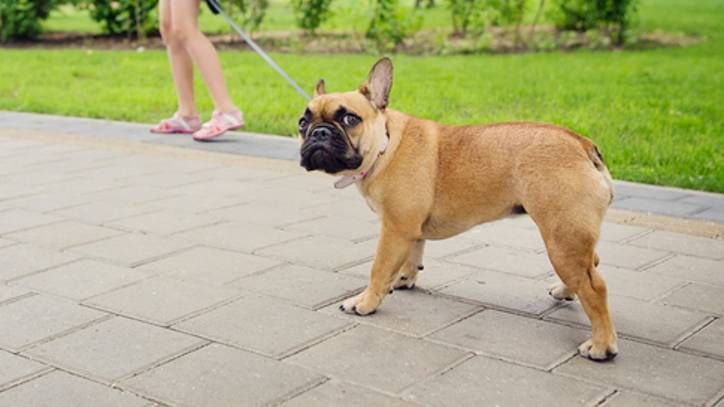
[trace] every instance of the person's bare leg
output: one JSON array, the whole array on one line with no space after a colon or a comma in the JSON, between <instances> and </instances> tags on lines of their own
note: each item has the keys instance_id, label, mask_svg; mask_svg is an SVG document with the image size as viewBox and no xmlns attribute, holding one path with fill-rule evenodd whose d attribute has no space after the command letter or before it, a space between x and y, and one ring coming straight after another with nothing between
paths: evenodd
<instances>
[{"instance_id":1,"label":"person's bare leg","mask_svg":"<svg viewBox=\"0 0 724 407\"><path fill-rule=\"evenodd\" d=\"M174 5L171 9L173 36L179 40L198 67L213 99L215 110L222 112L233 112L238 110L229 96L223 75L219 58L214 46L198 28L197 20L199 11L199 0L172 0Z\"/></svg>"},{"instance_id":2,"label":"person's bare leg","mask_svg":"<svg viewBox=\"0 0 724 407\"><path fill-rule=\"evenodd\" d=\"M193 66L191 58L182 42L174 36L172 16L172 7L175 7L178 0L160 0L159 5L160 27L161 35L166 46L177 96L178 102L178 110L181 115L185 117L195 117L198 115L196 109L194 97L193 74Z\"/></svg>"}]
</instances>

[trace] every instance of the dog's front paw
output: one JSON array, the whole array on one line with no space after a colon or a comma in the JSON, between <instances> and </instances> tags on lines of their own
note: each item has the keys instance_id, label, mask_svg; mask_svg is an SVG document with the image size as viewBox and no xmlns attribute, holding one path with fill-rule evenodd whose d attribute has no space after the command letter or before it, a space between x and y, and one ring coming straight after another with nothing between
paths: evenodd
<instances>
[{"instance_id":1,"label":"dog's front paw","mask_svg":"<svg viewBox=\"0 0 724 407\"><path fill-rule=\"evenodd\" d=\"M360 294L344 301L340 306L341 310L347 313L359 315L361 316L373 314L381 302L381 297L368 292L370 290L365 290Z\"/></svg>"},{"instance_id":2,"label":"dog's front paw","mask_svg":"<svg viewBox=\"0 0 724 407\"><path fill-rule=\"evenodd\" d=\"M615 337L607 343L597 344L594 343L593 339L589 339L578 347L578 351L580 355L589 359L600 362L610 360L616 357L618 353L618 348Z\"/></svg>"},{"instance_id":3,"label":"dog's front paw","mask_svg":"<svg viewBox=\"0 0 724 407\"><path fill-rule=\"evenodd\" d=\"M562 301L562 300L571 301L575 300L576 295L563 283L558 283L549 287L549 291L548 292L551 296L557 300Z\"/></svg>"}]
</instances>

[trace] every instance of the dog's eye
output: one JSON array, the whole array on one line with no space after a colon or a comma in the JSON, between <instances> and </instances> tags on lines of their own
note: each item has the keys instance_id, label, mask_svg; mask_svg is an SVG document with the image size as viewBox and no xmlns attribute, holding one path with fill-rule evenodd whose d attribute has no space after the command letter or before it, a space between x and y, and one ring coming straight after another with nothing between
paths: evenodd
<instances>
[{"instance_id":1,"label":"dog's eye","mask_svg":"<svg viewBox=\"0 0 724 407\"><path fill-rule=\"evenodd\" d=\"M298 130L300 134L304 135L308 126L308 122L306 118L302 117L299 121L299 125Z\"/></svg>"},{"instance_id":2,"label":"dog's eye","mask_svg":"<svg viewBox=\"0 0 724 407\"><path fill-rule=\"evenodd\" d=\"M346 127L353 127L360 123L361 119L357 116L353 114L345 114L342 119L342 124Z\"/></svg>"}]
</instances>

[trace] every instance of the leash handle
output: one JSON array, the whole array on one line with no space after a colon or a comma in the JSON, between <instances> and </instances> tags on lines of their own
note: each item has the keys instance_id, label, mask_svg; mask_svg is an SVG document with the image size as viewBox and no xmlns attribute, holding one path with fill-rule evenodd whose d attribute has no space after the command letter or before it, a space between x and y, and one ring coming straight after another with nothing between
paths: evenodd
<instances>
[{"instance_id":1,"label":"leash handle","mask_svg":"<svg viewBox=\"0 0 724 407\"><path fill-rule=\"evenodd\" d=\"M311 97L277 64L273 60L270 56L265 53L248 35L237 26L234 22L223 10L217 0L206 0L227 22L242 38L254 51L258 54L303 97L308 101Z\"/></svg>"}]
</instances>

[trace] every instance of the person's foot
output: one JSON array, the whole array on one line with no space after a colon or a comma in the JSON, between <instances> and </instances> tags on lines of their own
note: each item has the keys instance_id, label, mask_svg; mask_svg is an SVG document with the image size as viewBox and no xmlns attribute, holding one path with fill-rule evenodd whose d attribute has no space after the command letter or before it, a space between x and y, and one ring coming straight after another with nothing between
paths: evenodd
<instances>
[{"instance_id":1,"label":"person's foot","mask_svg":"<svg viewBox=\"0 0 724 407\"><path fill-rule=\"evenodd\" d=\"M238 110L231 112L224 112L214 111L211 120L203 125L200 130L196 131L193 135L194 140L199 141L207 141L215 138L223 134L228 131L240 129L245 126L242 112Z\"/></svg>"},{"instance_id":2,"label":"person's foot","mask_svg":"<svg viewBox=\"0 0 724 407\"><path fill-rule=\"evenodd\" d=\"M151 133L170 134L178 133L185 134L192 134L202 128L199 116L183 116L177 111L172 117L161 121L150 129Z\"/></svg>"}]
</instances>

